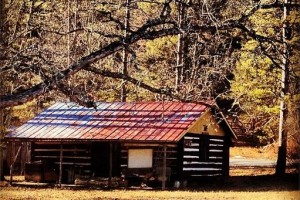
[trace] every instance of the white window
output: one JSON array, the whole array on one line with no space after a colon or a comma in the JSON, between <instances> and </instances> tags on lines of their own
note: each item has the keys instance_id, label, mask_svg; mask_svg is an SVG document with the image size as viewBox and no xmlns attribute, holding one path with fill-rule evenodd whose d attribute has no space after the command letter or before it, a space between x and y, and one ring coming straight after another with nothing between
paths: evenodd
<instances>
[{"instance_id":1,"label":"white window","mask_svg":"<svg viewBox=\"0 0 300 200\"><path fill-rule=\"evenodd\" d=\"M128 168L151 168L152 166L153 154L153 150L151 149L129 149L128 154Z\"/></svg>"}]
</instances>

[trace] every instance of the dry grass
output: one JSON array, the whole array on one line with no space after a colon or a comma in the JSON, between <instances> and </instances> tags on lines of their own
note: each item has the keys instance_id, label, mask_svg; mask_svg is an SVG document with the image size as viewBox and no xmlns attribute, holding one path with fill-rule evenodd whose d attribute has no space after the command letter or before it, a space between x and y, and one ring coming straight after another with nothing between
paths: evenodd
<instances>
[{"instance_id":1,"label":"dry grass","mask_svg":"<svg viewBox=\"0 0 300 200\"><path fill-rule=\"evenodd\" d=\"M277 150L278 152L276 145L272 144L267 146L258 148L254 147L231 147L230 150L230 157L241 156L247 158L265 159L276 160L277 158Z\"/></svg>"},{"instance_id":2,"label":"dry grass","mask_svg":"<svg viewBox=\"0 0 300 200\"><path fill-rule=\"evenodd\" d=\"M90 190L81 190L59 189L37 189L27 188L7 187L1 190L0 198L4 200L5 199L60 199L58 200L67 199L115 199L126 200L149 199L155 200L174 199L185 199L189 200L208 199L241 199L245 200L250 199L278 199L276 200L285 199L300 199L299 191L261 191L257 192L241 191L145 191L141 190L133 191L118 190L112 191Z\"/></svg>"},{"instance_id":3,"label":"dry grass","mask_svg":"<svg viewBox=\"0 0 300 200\"><path fill-rule=\"evenodd\" d=\"M277 160L277 152L278 150L276 144L272 144L264 147L255 148L257 147L234 147L230 148L230 157L241 157L258 159ZM256 168L250 168L232 167L230 170L230 176L253 176L270 175L274 175L275 173L275 168L268 167L266 168L254 167ZM285 172L289 174L294 173L299 173L299 169L295 168L290 168L288 167Z\"/></svg>"},{"instance_id":4,"label":"dry grass","mask_svg":"<svg viewBox=\"0 0 300 200\"><path fill-rule=\"evenodd\" d=\"M274 175L275 173L275 168L234 168L230 169L230 176L253 176L270 175Z\"/></svg>"},{"instance_id":5,"label":"dry grass","mask_svg":"<svg viewBox=\"0 0 300 200\"><path fill-rule=\"evenodd\" d=\"M114 190L110 191L91 189L57 188L53 187L49 188L16 187L7 186L7 185L0 187L0 199L57 199L61 200L66 199L102 199L135 200L150 199L155 200L178 199L198 200L199 199L241 199L245 200L256 199L270 200L293 199L297 200L300 199L299 182L298 174L288 174L280 178L272 176L237 176L224 180L211 179L194 182L189 182L188 188L181 190L160 191L156 190Z\"/></svg>"}]
</instances>

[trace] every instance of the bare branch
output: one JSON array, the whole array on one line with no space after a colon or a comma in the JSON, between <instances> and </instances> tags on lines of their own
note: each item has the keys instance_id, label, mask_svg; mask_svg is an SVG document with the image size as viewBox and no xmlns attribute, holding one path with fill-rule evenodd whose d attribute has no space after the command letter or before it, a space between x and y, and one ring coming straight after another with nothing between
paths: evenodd
<instances>
[{"instance_id":1,"label":"bare branch","mask_svg":"<svg viewBox=\"0 0 300 200\"><path fill-rule=\"evenodd\" d=\"M86 56L75 62L66 69L55 74L53 76L39 84L36 85L28 89L9 95L1 96L0 107L1 108L18 105L22 104L39 96L57 87L57 85L79 71L79 70L84 69L90 64L106 57L122 49L124 44L124 40L127 44L132 44L140 40L147 39L153 39L165 36L178 34L180 30L178 28L174 21L167 21L164 19L154 19L149 21L142 26L136 31L133 32L124 39L125 40L120 39ZM274 39L271 39L258 34L254 31L249 29L244 25L238 21L233 21L220 25L217 28L215 25L211 26L210 25L194 26L189 27L190 32L194 32L201 31L205 32L218 29L219 30L231 28L231 29L236 28L240 29L254 39L261 42L268 41L274 41ZM177 97L173 94L159 89L152 88L148 88L151 91L158 93L168 94L178 100L187 101L181 97ZM147 88L147 84L143 86ZM131 77L125 77L129 79Z\"/></svg>"},{"instance_id":2,"label":"bare branch","mask_svg":"<svg viewBox=\"0 0 300 200\"><path fill-rule=\"evenodd\" d=\"M0 108L19 105L31 100L53 89L55 89L57 84L64 80L68 78L90 64L94 62L104 58L122 49L123 47L123 43L122 39L117 41L113 42L106 46L82 58L68 67L67 69L59 72L54 75L49 79L42 82L30 88L17 93L11 95L1 96ZM139 29L127 37L125 39L128 44L132 44L142 39L152 39L172 34L177 30L176 28L158 31L148 31L148 29L152 28L159 25L167 23L163 20L157 19L150 21L144 25Z\"/></svg>"},{"instance_id":3,"label":"bare branch","mask_svg":"<svg viewBox=\"0 0 300 200\"><path fill-rule=\"evenodd\" d=\"M133 84L145 89L154 93L163 94L170 96L172 96L172 92L168 89L162 88L155 88L136 79L128 75L116 72L108 71L110 70L102 70L98 68L90 66L88 67L86 67L85 70L107 77L108 77L125 80L132 83Z\"/></svg>"}]
</instances>

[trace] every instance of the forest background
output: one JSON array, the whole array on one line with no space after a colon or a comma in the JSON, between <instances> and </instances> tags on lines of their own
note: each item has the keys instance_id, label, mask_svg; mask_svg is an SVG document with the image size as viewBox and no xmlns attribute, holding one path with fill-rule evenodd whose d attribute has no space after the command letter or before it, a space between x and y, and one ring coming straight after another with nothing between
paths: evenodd
<instances>
[{"instance_id":1,"label":"forest background","mask_svg":"<svg viewBox=\"0 0 300 200\"><path fill-rule=\"evenodd\" d=\"M232 121L241 125L248 134L255 136L257 146L278 143L280 102L284 101L285 116L283 126L288 158L299 158L300 128L300 1L263 0L259 1L225 0L54 0L1 0L0 33L0 99L0 123L1 139L13 127L23 123L56 101L73 101L88 107L94 107L97 101L111 102L116 101L185 101L201 103L213 100ZM283 68L286 79L282 81ZM1 143L1 148L5 148L5 143ZM284 81L284 92L281 86Z\"/></svg>"}]
</instances>

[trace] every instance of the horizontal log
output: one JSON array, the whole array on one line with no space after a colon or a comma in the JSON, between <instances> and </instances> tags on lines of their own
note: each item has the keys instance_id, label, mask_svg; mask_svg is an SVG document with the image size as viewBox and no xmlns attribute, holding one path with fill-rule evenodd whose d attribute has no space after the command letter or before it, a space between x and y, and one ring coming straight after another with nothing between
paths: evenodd
<instances>
[{"instance_id":1,"label":"horizontal log","mask_svg":"<svg viewBox=\"0 0 300 200\"><path fill-rule=\"evenodd\" d=\"M168 157L165 159L170 160L177 160L177 157ZM155 160L163 160L163 157L154 157Z\"/></svg>"},{"instance_id":2,"label":"horizontal log","mask_svg":"<svg viewBox=\"0 0 300 200\"><path fill-rule=\"evenodd\" d=\"M212 149L217 150L223 150L226 148L223 146L209 146L209 150L214 150Z\"/></svg>"},{"instance_id":3,"label":"horizontal log","mask_svg":"<svg viewBox=\"0 0 300 200\"><path fill-rule=\"evenodd\" d=\"M150 147L148 148L153 147L162 147L162 144L151 144L135 143L126 143L125 142L124 147L132 147L137 148L141 147L145 148ZM164 144L168 147L177 147L177 144Z\"/></svg>"},{"instance_id":4,"label":"horizontal log","mask_svg":"<svg viewBox=\"0 0 300 200\"><path fill-rule=\"evenodd\" d=\"M195 148L184 148L183 156L184 155L193 155L197 156L197 155L201 154L200 150ZM223 148L210 148L209 151L209 155L214 155L219 153L219 155L222 155L224 150Z\"/></svg>"},{"instance_id":5,"label":"horizontal log","mask_svg":"<svg viewBox=\"0 0 300 200\"><path fill-rule=\"evenodd\" d=\"M224 136L210 135L209 138L212 139L220 139L224 140L226 138Z\"/></svg>"},{"instance_id":6,"label":"horizontal log","mask_svg":"<svg viewBox=\"0 0 300 200\"><path fill-rule=\"evenodd\" d=\"M184 145L187 147L199 147L200 146L199 143L192 143L188 145Z\"/></svg>"},{"instance_id":7,"label":"horizontal log","mask_svg":"<svg viewBox=\"0 0 300 200\"><path fill-rule=\"evenodd\" d=\"M173 154L177 154L177 151L175 150L167 150L166 153ZM154 152L152 153L156 154L159 153L160 154L164 151L154 150Z\"/></svg>"},{"instance_id":8,"label":"horizontal log","mask_svg":"<svg viewBox=\"0 0 300 200\"><path fill-rule=\"evenodd\" d=\"M209 157L223 157L224 153L222 152L209 152L208 156L209 154Z\"/></svg>"},{"instance_id":9,"label":"horizontal log","mask_svg":"<svg viewBox=\"0 0 300 200\"><path fill-rule=\"evenodd\" d=\"M223 149L209 149L209 152L212 153L212 152L217 153L222 153L223 151Z\"/></svg>"},{"instance_id":10,"label":"horizontal log","mask_svg":"<svg viewBox=\"0 0 300 200\"><path fill-rule=\"evenodd\" d=\"M60 149L35 149L32 151L39 152L53 152L60 151ZM62 149L63 152L84 152L87 150L85 149Z\"/></svg>"},{"instance_id":11,"label":"horizontal log","mask_svg":"<svg viewBox=\"0 0 300 200\"><path fill-rule=\"evenodd\" d=\"M219 165L215 166L217 165L213 165L199 166L190 166L184 165L183 169L185 170L183 171L222 171L222 164L221 166Z\"/></svg>"},{"instance_id":12,"label":"horizontal log","mask_svg":"<svg viewBox=\"0 0 300 200\"><path fill-rule=\"evenodd\" d=\"M189 176L197 178L197 177L201 178L199 177L209 177L207 176L211 177L214 176L212 177L221 176L223 175L221 173L217 173L215 174L192 174Z\"/></svg>"},{"instance_id":13,"label":"horizontal log","mask_svg":"<svg viewBox=\"0 0 300 200\"><path fill-rule=\"evenodd\" d=\"M184 139L187 139L198 140L203 136L200 134L192 134L188 133L188 135L187 133L185 137L184 135ZM211 139L223 139L223 141L225 137L224 136L212 135L204 135L207 136Z\"/></svg>"},{"instance_id":14,"label":"horizontal log","mask_svg":"<svg viewBox=\"0 0 300 200\"><path fill-rule=\"evenodd\" d=\"M224 144L220 144L216 143L218 144L211 143L210 142L209 147L218 147L223 148L224 146Z\"/></svg>"},{"instance_id":15,"label":"horizontal log","mask_svg":"<svg viewBox=\"0 0 300 200\"><path fill-rule=\"evenodd\" d=\"M199 162L199 156L197 157L193 156L195 157L187 157L183 158L183 162ZM218 162L223 162L223 157L217 158L219 157L210 157L208 160L208 162L213 162L217 163Z\"/></svg>"},{"instance_id":16,"label":"horizontal log","mask_svg":"<svg viewBox=\"0 0 300 200\"><path fill-rule=\"evenodd\" d=\"M206 167L192 167L194 168L190 167L185 167L184 165L183 170L183 171L187 171L198 172L196 173L201 172L215 172L222 171L222 168Z\"/></svg>"},{"instance_id":17,"label":"horizontal log","mask_svg":"<svg viewBox=\"0 0 300 200\"><path fill-rule=\"evenodd\" d=\"M33 143L35 144L33 145L38 146L45 146L48 145L46 146L54 145L52 146L56 145L59 146L61 143L61 141L57 142L59 141L37 141ZM84 145L86 146L91 144L91 142L85 141L79 141L81 142L77 141L76 142L74 141L67 141L69 142L62 144L65 146L75 146L73 145L80 146L84 146Z\"/></svg>"},{"instance_id":18,"label":"horizontal log","mask_svg":"<svg viewBox=\"0 0 300 200\"><path fill-rule=\"evenodd\" d=\"M77 165L86 166L90 166L91 164L92 163L88 163L74 162L62 162L63 165ZM54 164L61 164L58 162L54 162Z\"/></svg>"},{"instance_id":19,"label":"horizontal log","mask_svg":"<svg viewBox=\"0 0 300 200\"><path fill-rule=\"evenodd\" d=\"M209 143L212 144L224 144L224 140L220 139L209 139Z\"/></svg>"},{"instance_id":20,"label":"horizontal log","mask_svg":"<svg viewBox=\"0 0 300 200\"><path fill-rule=\"evenodd\" d=\"M218 175L222 174L222 170L209 170L195 171L189 170L191 171L183 171L184 175L187 176L191 176L204 175L208 176L206 175Z\"/></svg>"},{"instance_id":21,"label":"horizontal log","mask_svg":"<svg viewBox=\"0 0 300 200\"><path fill-rule=\"evenodd\" d=\"M184 136L184 140L198 140L201 138L198 136Z\"/></svg>"},{"instance_id":22,"label":"horizontal log","mask_svg":"<svg viewBox=\"0 0 300 200\"><path fill-rule=\"evenodd\" d=\"M183 156L183 160L187 159L197 161L199 161L200 157L199 151L198 153L191 152L195 154L184 154Z\"/></svg>"},{"instance_id":23,"label":"horizontal log","mask_svg":"<svg viewBox=\"0 0 300 200\"><path fill-rule=\"evenodd\" d=\"M199 152L199 148L184 148L184 152Z\"/></svg>"},{"instance_id":24,"label":"horizontal log","mask_svg":"<svg viewBox=\"0 0 300 200\"><path fill-rule=\"evenodd\" d=\"M186 158L190 158L199 159L200 153L198 152L184 152L183 156L184 160ZM209 158L214 159L216 158L214 157L218 157L219 159L219 156L222 160L223 156L223 152L209 152Z\"/></svg>"},{"instance_id":25,"label":"horizontal log","mask_svg":"<svg viewBox=\"0 0 300 200\"><path fill-rule=\"evenodd\" d=\"M209 160L212 161L216 162L216 160L222 160L223 162L223 157L209 156Z\"/></svg>"},{"instance_id":26,"label":"horizontal log","mask_svg":"<svg viewBox=\"0 0 300 200\"><path fill-rule=\"evenodd\" d=\"M88 156L84 157L86 156L65 156L62 158L67 159L90 159L92 158ZM60 156L33 156L36 158L60 158Z\"/></svg>"},{"instance_id":27,"label":"horizontal log","mask_svg":"<svg viewBox=\"0 0 300 200\"><path fill-rule=\"evenodd\" d=\"M222 162L207 161L183 161L183 164L186 165L204 165L202 166L207 165L211 165L211 164L220 166L221 164L222 166Z\"/></svg>"},{"instance_id":28,"label":"horizontal log","mask_svg":"<svg viewBox=\"0 0 300 200\"><path fill-rule=\"evenodd\" d=\"M184 161L183 164L215 164L222 165L222 164L221 160L220 162L208 161L205 162L201 161L202 162L198 161Z\"/></svg>"},{"instance_id":29,"label":"horizontal log","mask_svg":"<svg viewBox=\"0 0 300 200\"><path fill-rule=\"evenodd\" d=\"M200 154L199 150L198 152L194 151L184 151L183 154L185 156L199 156Z\"/></svg>"}]
</instances>

